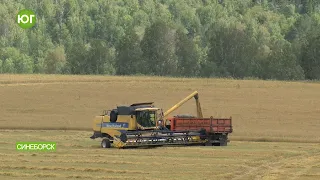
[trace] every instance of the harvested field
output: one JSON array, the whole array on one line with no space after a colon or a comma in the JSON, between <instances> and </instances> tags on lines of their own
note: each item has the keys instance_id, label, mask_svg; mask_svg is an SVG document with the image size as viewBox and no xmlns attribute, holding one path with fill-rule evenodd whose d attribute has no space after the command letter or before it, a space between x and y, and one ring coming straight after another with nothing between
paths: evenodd
<instances>
[{"instance_id":1,"label":"harvested field","mask_svg":"<svg viewBox=\"0 0 320 180\"><path fill-rule=\"evenodd\" d=\"M157 106L167 109L195 90L199 91L200 99L204 115L218 117L233 117L234 133L230 136L235 140L279 141L320 142L320 83L290 82L246 80L166 78L158 77L121 77L99 76L73 76L51 75L0 75L0 82L0 129L59 129L90 130L93 117L99 114L105 109L109 109L118 105L146 101L154 101ZM195 114L195 105L192 99L172 114L183 114L190 113Z\"/></svg>"},{"instance_id":2,"label":"harvested field","mask_svg":"<svg viewBox=\"0 0 320 180\"><path fill-rule=\"evenodd\" d=\"M21 130L0 130L1 137L0 144L0 179L74 179L164 179L232 179L236 180L259 179L297 179L301 180L316 179L320 179L320 144L305 143L267 142L269 143L257 142L235 141L231 143L226 147L163 147L148 149L104 149L100 148L98 140L92 140L87 137L91 135L91 132L54 130L49 131ZM57 145L57 152L19 152L15 150L15 142L22 140L29 141L56 141Z\"/></svg>"},{"instance_id":3,"label":"harvested field","mask_svg":"<svg viewBox=\"0 0 320 180\"><path fill-rule=\"evenodd\" d=\"M290 179L320 179L320 83L243 80L217 79L193 79L150 77L75 76L50 75L0 75L0 136L0 179L103 179L200 179ZM227 147L164 147L149 149L101 149L99 139L93 140L89 139L91 133L91 123L94 116L99 114L105 109L109 109L122 104L130 104L135 102L154 101L157 106L167 109L195 90L199 92L203 112L205 116L224 117L232 116L233 120L234 131L230 137L231 141ZM14 144L19 141L55 141L57 145L57 152L17 152ZM172 114L195 114L195 105L193 99Z\"/></svg>"}]
</instances>

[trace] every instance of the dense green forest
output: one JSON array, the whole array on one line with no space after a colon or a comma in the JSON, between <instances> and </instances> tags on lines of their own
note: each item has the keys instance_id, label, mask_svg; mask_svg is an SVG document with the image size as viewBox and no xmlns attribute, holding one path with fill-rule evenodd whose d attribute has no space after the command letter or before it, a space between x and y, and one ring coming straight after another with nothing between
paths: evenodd
<instances>
[{"instance_id":1,"label":"dense green forest","mask_svg":"<svg viewBox=\"0 0 320 180\"><path fill-rule=\"evenodd\" d=\"M315 0L186 0L1 0L0 9L0 48L0 73L39 73L132 75L179 76L188 77L223 77L291 80L310 79L320 79L320 1ZM36 26L30 29L21 29L15 21L18 11L26 8L36 12L37 20Z\"/></svg>"}]
</instances>

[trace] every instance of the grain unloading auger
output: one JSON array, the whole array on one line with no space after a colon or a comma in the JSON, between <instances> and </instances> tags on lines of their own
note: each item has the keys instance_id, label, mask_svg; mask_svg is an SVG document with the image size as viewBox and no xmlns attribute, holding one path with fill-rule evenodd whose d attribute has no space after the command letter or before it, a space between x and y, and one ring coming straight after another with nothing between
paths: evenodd
<instances>
[{"instance_id":1,"label":"grain unloading auger","mask_svg":"<svg viewBox=\"0 0 320 180\"><path fill-rule=\"evenodd\" d=\"M115 109L103 112L104 115L96 116L93 122L93 129L94 133L90 138L94 139L97 138L102 138L101 147L106 148L113 146L118 148L131 147L155 146L172 145L178 145L207 144L208 140L208 134L205 129L201 128L191 129L173 130L172 127L179 127L175 123L171 127L171 118L167 119L167 116L186 102L193 97L196 99L197 111L198 118L202 118L202 113L199 100L198 99L198 92L195 91L164 113L161 108L154 107L153 102L139 103L133 104L129 106L119 106Z\"/></svg>"}]
</instances>

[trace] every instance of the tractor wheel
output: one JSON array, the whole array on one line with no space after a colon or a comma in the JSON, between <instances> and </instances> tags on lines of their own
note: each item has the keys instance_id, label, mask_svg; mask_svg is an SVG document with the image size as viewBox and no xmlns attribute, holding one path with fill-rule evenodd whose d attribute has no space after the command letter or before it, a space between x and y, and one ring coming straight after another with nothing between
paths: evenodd
<instances>
[{"instance_id":1,"label":"tractor wheel","mask_svg":"<svg viewBox=\"0 0 320 180\"><path fill-rule=\"evenodd\" d=\"M104 148L110 148L111 146L110 140L108 139L103 139L101 143L101 147Z\"/></svg>"}]
</instances>

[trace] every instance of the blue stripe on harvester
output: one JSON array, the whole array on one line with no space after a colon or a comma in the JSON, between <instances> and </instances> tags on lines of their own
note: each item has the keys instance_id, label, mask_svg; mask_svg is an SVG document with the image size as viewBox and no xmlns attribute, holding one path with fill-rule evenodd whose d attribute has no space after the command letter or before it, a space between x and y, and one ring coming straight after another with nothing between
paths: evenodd
<instances>
[{"instance_id":1,"label":"blue stripe on harvester","mask_svg":"<svg viewBox=\"0 0 320 180\"><path fill-rule=\"evenodd\" d=\"M97 124L97 126L114 128L128 128L129 124L127 123L123 123L117 122L113 123L109 122L104 122L101 124Z\"/></svg>"}]
</instances>

